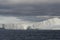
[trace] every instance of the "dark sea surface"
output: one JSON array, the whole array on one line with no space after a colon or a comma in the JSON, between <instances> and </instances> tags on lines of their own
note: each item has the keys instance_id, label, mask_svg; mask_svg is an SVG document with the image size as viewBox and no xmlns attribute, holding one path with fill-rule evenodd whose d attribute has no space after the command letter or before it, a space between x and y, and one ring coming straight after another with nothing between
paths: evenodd
<instances>
[{"instance_id":1,"label":"dark sea surface","mask_svg":"<svg viewBox=\"0 0 60 40\"><path fill-rule=\"evenodd\" d=\"M60 30L10 30L0 29L0 40L60 40Z\"/></svg>"}]
</instances>

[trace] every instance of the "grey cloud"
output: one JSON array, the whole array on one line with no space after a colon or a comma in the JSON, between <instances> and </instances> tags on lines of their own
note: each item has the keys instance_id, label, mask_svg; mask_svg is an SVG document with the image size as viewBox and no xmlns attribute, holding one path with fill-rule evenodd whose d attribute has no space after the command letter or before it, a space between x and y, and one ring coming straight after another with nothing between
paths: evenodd
<instances>
[{"instance_id":1,"label":"grey cloud","mask_svg":"<svg viewBox=\"0 0 60 40\"><path fill-rule=\"evenodd\" d=\"M40 17L34 16L19 16L21 17L17 17L17 19L21 19L23 21L35 22L38 22L43 21L49 19L54 17L47 16L43 17L45 16L38 16Z\"/></svg>"},{"instance_id":2,"label":"grey cloud","mask_svg":"<svg viewBox=\"0 0 60 40\"><path fill-rule=\"evenodd\" d=\"M17 17L17 19L21 19L23 21L35 22L39 22L43 21L54 18L60 18L60 16L19 16L21 17Z\"/></svg>"},{"instance_id":3,"label":"grey cloud","mask_svg":"<svg viewBox=\"0 0 60 40\"><path fill-rule=\"evenodd\" d=\"M57 4L39 4L41 5L37 4L39 5L33 4L29 5L31 4L28 5L28 4L23 5L25 4L21 4L20 6L20 4L16 5L0 5L0 15L6 15L10 16L8 15L13 16L47 16L45 15L52 16L60 16L60 10L59 12L60 8L60 2L59 4L55 3Z\"/></svg>"},{"instance_id":4,"label":"grey cloud","mask_svg":"<svg viewBox=\"0 0 60 40\"><path fill-rule=\"evenodd\" d=\"M39 17L39 18L35 16L60 16L60 3L58 3L56 2L60 2L59 0L24 0L26 1L20 0L0 0L0 15L9 16L17 16L17 19L20 19L24 21L37 22L39 22L53 17L47 17L49 18L43 17ZM42 2L42 4L35 4L35 3L39 2L38 3ZM51 4L46 4L43 2L49 3ZM26 3L32 3L30 4L24 4ZM51 3L52 1L52 5ZM54 3L55 1L56 3ZM23 4L20 4L21 3ZM44 4L43 5L43 3L44 3ZM21 16L22 16L22 17L21 18ZM24 16L24 17L23 18L23 16Z\"/></svg>"}]
</instances>

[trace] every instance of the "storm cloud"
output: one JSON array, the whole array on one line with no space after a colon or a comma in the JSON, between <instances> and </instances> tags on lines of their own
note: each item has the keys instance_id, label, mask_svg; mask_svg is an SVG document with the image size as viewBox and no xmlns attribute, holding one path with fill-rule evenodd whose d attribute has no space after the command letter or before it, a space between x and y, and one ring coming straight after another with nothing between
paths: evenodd
<instances>
[{"instance_id":1,"label":"storm cloud","mask_svg":"<svg viewBox=\"0 0 60 40\"><path fill-rule=\"evenodd\" d=\"M7 19L11 20L11 21L14 20L18 19L19 22L38 22L46 20L50 18L54 18L49 16L60 16L60 0L0 0L0 16L2 18L1 16L3 16L3 21L5 20L9 20ZM43 17L46 16L48 17ZM38 16L39 16L39 17L38 18ZM42 17L41 18L41 16L42 16ZM12 18L13 19L11 19L11 18ZM14 18L15 18L16 19L14 19ZM2 20L1 19L1 21L2 21ZM9 19L9 18L10 18L10 19Z\"/></svg>"},{"instance_id":2,"label":"storm cloud","mask_svg":"<svg viewBox=\"0 0 60 40\"><path fill-rule=\"evenodd\" d=\"M60 2L59 4L60 1L58 0L0 0L0 15L13 16L43 16L41 15L46 16L59 16L60 14Z\"/></svg>"}]
</instances>

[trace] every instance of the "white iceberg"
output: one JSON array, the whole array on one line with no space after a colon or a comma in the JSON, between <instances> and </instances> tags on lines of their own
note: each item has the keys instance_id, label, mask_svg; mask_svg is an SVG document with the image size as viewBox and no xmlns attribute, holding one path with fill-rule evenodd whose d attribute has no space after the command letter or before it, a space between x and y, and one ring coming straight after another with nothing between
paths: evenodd
<instances>
[{"instance_id":1,"label":"white iceberg","mask_svg":"<svg viewBox=\"0 0 60 40\"><path fill-rule=\"evenodd\" d=\"M41 22L34 22L34 23L19 23L19 20L14 21L15 19L11 20L10 19L12 19L12 18L9 18L8 20L7 19L7 18L3 20L2 19L0 20L0 28L4 28L4 29L11 29L11 30L27 30L27 29L38 29L38 30L60 30L60 19L59 18L51 18L47 20L41 21ZM8 23L6 23L8 20L10 20ZM4 23L4 26L3 26L3 23ZM7 20L7 21L6 20ZM11 21L12 21L12 22ZM11 22L11 23L10 23Z\"/></svg>"}]
</instances>

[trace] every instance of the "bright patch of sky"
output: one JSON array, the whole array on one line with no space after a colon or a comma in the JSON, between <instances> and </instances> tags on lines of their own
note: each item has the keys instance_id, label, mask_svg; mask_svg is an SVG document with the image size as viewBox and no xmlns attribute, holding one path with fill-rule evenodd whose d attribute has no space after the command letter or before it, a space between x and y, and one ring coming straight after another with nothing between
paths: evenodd
<instances>
[{"instance_id":1,"label":"bright patch of sky","mask_svg":"<svg viewBox=\"0 0 60 40\"><path fill-rule=\"evenodd\" d=\"M0 0L0 3L5 4L14 4L25 3L41 3L44 2L42 3L46 2L48 3L51 2L49 3L56 2L60 2L60 0Z\"/></svg>"},{"instance_id":2,"label":"bright patch of sky","mask_svg":"<svg viewBox=\"0 0 60 40\"><path fill-rule=\"evenodd\" d=\"M18 17L10 16L0 16L0 23L33 23L40 22L44 20L50 19L51 18L55 18L52 16L48 17L50 16L22 16Z\"/></svg>"}]
</instances>

